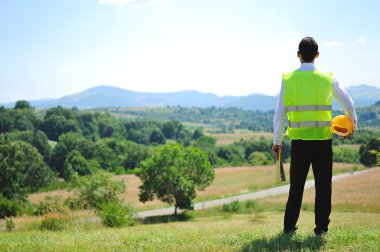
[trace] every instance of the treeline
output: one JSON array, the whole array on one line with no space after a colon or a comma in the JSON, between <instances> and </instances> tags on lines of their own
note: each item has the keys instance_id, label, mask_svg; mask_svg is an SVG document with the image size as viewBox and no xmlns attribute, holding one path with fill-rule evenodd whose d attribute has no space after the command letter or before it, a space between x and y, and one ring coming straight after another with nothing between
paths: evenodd
<instances>
[{"instance_id":1,"label":"treeline","mask_svg":"<svg viewBox=\"0 0 380 252\"><path fill-rule=\"evenodd\" d=\"M214 166L239 165L247 163L258 164L267 164L273 162L270 151L271 145L270 141L259 143L242 142L229 146L216 147L216 139L204 135L201 128L191 130L185 127L181 122L173 120L165 121L157 121L147 120L142 121L117 119L109 113L101 112L87 112L59 107L52 108L45 111L36 111L25 101L18 101L13 109L6 109L0 106L0 131L4 157L8 156L7 148L13 149L14 155L24 156L19 166L28 166L29 153L36 155L40 166L47 167L58 176L68 180L73 174L84 175L92 174L98 171L103 170L119 174L127 172L137 167L141 161L150 156L155 146L164 144L168 142L177 143L186 146L192 145L198 147L208 153L210 163ZM41 186L47 184L51 179L50 173L48 179L38 178L45 183L37 184ZM2 160L2 165L7 166L11 165ZM22 154L18 153L17 148L23 149ZM29 191L36 191L34 187Z\"/></svg>"},{"instance_id":2,"label":"treeline","mask_svg":"<svg viewBox=\"0 0 380 252\"><path fill-rule=\"evenodd\" d=\"M220 133L227 132L232 132L237 129L246 129L254 131L258 131L273 132L273 123L274 111L253 111L236 108L219 108L215 107L205 108L187 108L178 106L172 107L125 108L120 108L98 109L94 111L107 111L114 115L127 118L132 117L138 120L148 121L151 120L161 121L170 120L177 120L184 123L199 123L218 129L213 131ZM372 106L357 108L357 112L359 125L359 129L354 136L345 142L352 144L365 144L375 135L380 137L380 100ZM333 116L344 114L344 112L339 110L333 110ZM337 139L333 142L341 144L342 142Z\"/></svg>"},{"instance_id":3,"label":"treeline","mask_svg":"<svg viewBox=\"0 0 380 252\"><path fill-rule=\"evenodd\" d=\"M248 129L254 131L263 131L268 132L272 130L274 112L273 110L264 112L259 110L255 111L239 109L240 108L216 108L218 107L200 108L196 107L188 108L178 106L172 107L166 107L128 108L119 108L97 109L101 111L106 111L116 115L128 117L132 116L133 117L142 120L177 120L182 122L199 123L209 125L218 128L218 132L224 133L225 132L233 132L234 129Z\"/></svg>"},{"instance_id":4,"label":"treeline","mask_svg":"<svg viewBox=\"0 0 380 252\"><path fill-rule=\"evenodd\" d=\"M268 140L254 141L242 140L226 146L217 146L215 138L203 134L202 128L190 129L177 120L153 120L154 108L147 108L152 117L142 120L117 118L120 114L98 111L82 111L57 107L42 111L36 111L25 101L18 101L13 109L0 108L0 142L2 146L0 153L0 183L2 196L19 195L35 191L54 182L57 176L69 180L75 174L82 176L104 171L120 174L133 171L144 160L150 157L157 146L169 143L178 143L184 146L193 146L199 148L208 154L209 161L213 167L244 165L244 164L259 165L274 164L271 150L272 142ZM243 117L248 117L247 111L236 109L219 109L215 108L203 109L191 109L176 107L160 109L177 110L169 119L184 119L188 117L197 122L195 118L202 118L202 123L215 122L225 123L229 120L236 122L231 129L243 125ZM356 135L343 143L367 144L372 138L380 137L380 132L369 128L357 130ZM349 149L334 147L334 161L349 162L355 162L359 159L358 154ZM250 111L252 118L246 118L247 122L251 121L263 126L267 120L273 120L273 112L254 112ZM283 156L285 160L290 156L290 141L285 138L283 145ZM334 145L342 144L340 139L334 138Z\"/></svg>"}]
</instances>

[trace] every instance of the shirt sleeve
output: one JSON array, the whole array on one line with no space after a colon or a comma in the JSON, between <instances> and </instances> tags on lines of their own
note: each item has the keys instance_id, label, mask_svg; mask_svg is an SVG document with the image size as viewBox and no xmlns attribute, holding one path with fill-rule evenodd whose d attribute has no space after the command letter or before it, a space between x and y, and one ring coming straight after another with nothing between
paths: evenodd
<instances>
[{"instance_id":1,"label":"shirt sleeve","mask_svg":"<svg viewBox=\"0 0 380 252\"><path fill-rule=\"evenodd\" d=\"M285 124L287 119L286 116L285 109L283 101L284 86L282 81L278 100L274 116L273 125L274 135L274 139L273 144L277 145L281 145L282 141L282 136Z\"/></svg>"},{"instance_id":2,"label":"shirt sleeve","mask_svg":"<svg viewBox=\"0 0 380 252\"><path fill-rule=\"evenodd\" d=\"M357 116L353 100L345 89L344 87L340 86L339 82L337 81L335 77L333 77L333 95L334 97L340 105L344 108L346 115L350 117L350 119L354 122L354 126L356 130L357 128Z\"/></svg>"}]
</instances>

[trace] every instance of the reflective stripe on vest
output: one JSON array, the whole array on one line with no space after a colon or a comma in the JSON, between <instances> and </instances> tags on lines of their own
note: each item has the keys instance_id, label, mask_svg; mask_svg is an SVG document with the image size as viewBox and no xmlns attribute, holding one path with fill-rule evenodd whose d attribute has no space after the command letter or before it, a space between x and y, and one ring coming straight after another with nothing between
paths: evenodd
<instances>
[{"instance_id":1,"label":"reflective stripe on vest","mask_svg":"<svg viewBox=\"0 0 380 252\"><path fill-rule=\"evenodd\" d=\"M287 112L294 111L327 111L332 110L332 106L330 105L305 105L301 106L289 106L285 107L285 108Z\"/></svg>"},{"instance_id":2,"label":"reflective stripe on vest","mask_svg":"<svg viewBox=\"0 0 380 252\"><path fill-rule=\"evenodd\" d=\"M310 127L330 127L331 125L331 121L305 121L301 122L289 122L289 126L293 128Z\"/></svg>"}]
</instances>

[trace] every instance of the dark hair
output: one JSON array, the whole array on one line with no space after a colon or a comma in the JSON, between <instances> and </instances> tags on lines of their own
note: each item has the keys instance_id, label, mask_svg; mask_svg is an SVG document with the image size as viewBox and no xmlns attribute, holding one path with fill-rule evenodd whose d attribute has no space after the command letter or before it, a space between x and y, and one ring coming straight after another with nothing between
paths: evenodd
<instances>
[{"instance_id":1,"label":"dark hair","mask_svg":"<svg viewBox=\"0 0 380 252\"><path fill-rule=\"evenodd\" d=\"M318 52L318 45L314 38L310 37L304 37L299 44L299 52L301 55L304 62L311 62L315 59L316 55Z\"/></svg>"}]
</instances>

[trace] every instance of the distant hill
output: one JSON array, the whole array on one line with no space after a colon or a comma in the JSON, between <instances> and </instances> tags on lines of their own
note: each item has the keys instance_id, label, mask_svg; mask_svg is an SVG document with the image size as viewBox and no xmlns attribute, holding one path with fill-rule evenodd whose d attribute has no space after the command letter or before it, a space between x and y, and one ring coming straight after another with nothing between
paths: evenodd
<instances>
[{"instance_id":1,"label":"distant hill","mask_svg":"<svg viewBox=\"0 0 380 252\"><path fill-rule=\"evenodd\" d=\"M57 106L68 107L77 107L81 109L108 107L142 107L149 106L153 107L162 106L198 107L203 108L212 106L225 108L230 107L234 107L249 110L274 110L278 97L260 94L253 94L246 96L228 96L220 97L211 93L204 93L196 91L184 91L160 93L136 92L116 87L108 86L99 86L88 89L76 94L65 96L57 99L29 101L32 106L38 108L48 108ZM352 97L357 107L369 106L380 100L380 89L375 87L363 84L363 85L348 87L347 90ZM15 103L2 104L7 107L12 107ZM340 109L335 101L334 107Z\"/></svg>"}]
</instances>

